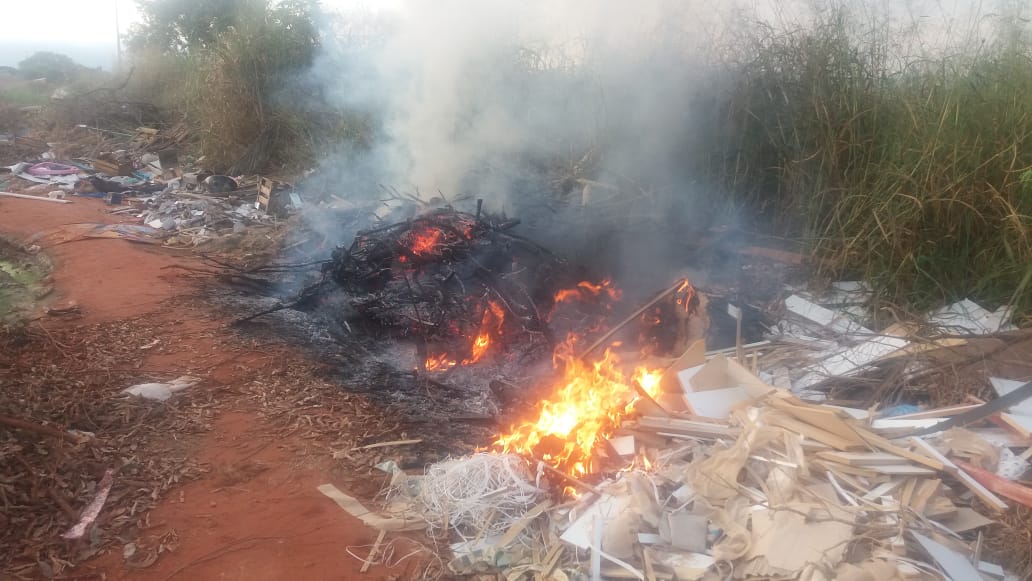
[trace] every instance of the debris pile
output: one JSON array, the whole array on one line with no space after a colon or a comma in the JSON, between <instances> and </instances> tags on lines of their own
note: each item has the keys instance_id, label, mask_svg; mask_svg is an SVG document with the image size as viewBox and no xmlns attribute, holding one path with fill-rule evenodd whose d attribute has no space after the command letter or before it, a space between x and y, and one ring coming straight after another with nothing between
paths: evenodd
<instances>
[{"instance_id":1,"label":"debris pile","mask_svg":"<svg viewBox=\"0 0 1032 581\"><path fill-rule=\"evenodd\" d=\"M785 315L770 338L777 343L794 345L804 351L791 359L792 369L784 365L772 367L765 378L776 386L788 388L807 399L822 399L834 385L829 380L860 376L891 354L907 348L911 354L939 347L955 346L963 342L957 336L988 335L1017 329L1009 321L1009 310L1005 305L991 312L969 300L963 300L929 313L925 321L912 324L895 324L877 331L867 326L871 318L867 308L872 292L863 282L835 282L831 291L821 296L800 292L789 295L784 302ZM906 372L909 376L924 370L916 359Z\"/></svg>"},{"instance_id":2,"label":"debris pile","mask_svg":"<svg viewBox=\"0 0 1032 581\"><path fill-rule=\"evenodd\" d=\"M386 508L393 521L423 521L426 529L449 542L453 556L442 575L468 575L500 572L508 579L1016 579L984 556L979 531L1014 504L1032 505L1032 490L1014 481L1030 467L1025 459L1032 440L1017 431L984 424L996 412L1027 419L1032 383L993 381L1002 397L990 402L885 417L875 409L860 409L804 401L787 389L771 386L754 375L755 358L728 358L722 353L707 353L699 341L677 360L668 361L656 389L629 393L634 402L611 432L595 441L593 470L586 474L530 454L515 455L489 451L432 465L419 477L394 470ZM579 423L569 427L568 439L577 438Z\"/></svg>"},{"instance_id":3,"label":"debris pile","mask_svg":"<svg viewBox=\"0 0 1032 581\"><path fill-rule=\"evenodd\" d=\"M302 202L296 194L286 191L271 180L184 172L174 146L184 138L181 127L160 131L142 126L124 147L73 159L61 159L54 150L44 152L39 158L2 168L10 177L0 182L1 188L19 191L0 192L2 196L67 203L76 197L99 197L116 207L109 213L133 217L154 230L145 233L148 238L176 246L198 246L232 234L239 234L248 227L269 225Z\"/></svg>"}]
</instances>

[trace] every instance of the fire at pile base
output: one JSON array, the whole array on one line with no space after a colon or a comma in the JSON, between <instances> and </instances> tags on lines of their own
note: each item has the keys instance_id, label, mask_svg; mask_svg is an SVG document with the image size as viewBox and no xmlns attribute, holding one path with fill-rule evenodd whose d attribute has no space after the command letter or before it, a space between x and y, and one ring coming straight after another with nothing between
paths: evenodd
<instances>
[{"instance_id":1,"label":"fire at pile base","mask_svg":"<svg viewBox=\"0 0 1032 581\"><path fill-rule=\"evenodd\" d=\"M895 439L835 407L805 403L788 392L759 384L764 389L733 410L726 421L620 414L621 430L636 434L639 444L621 469L574 478L572 465L561 466L566 475L538 460L501 453L481 453L428 466L424 477L410 477L394 489L395 498L404 497L435 533L454 532L449 572L454 576L500 571L507 579L871 579L978 578L978 567L998 569L976 559L976 544L963 541L963 534L992 522L975 511L970 495L956 492L967 486L985 504L1008 505L959 469L947 456L988 445L975 432L950 430L940 438ZM576 494L563 486L573 483Z\"/></svg>"}]
</instances>

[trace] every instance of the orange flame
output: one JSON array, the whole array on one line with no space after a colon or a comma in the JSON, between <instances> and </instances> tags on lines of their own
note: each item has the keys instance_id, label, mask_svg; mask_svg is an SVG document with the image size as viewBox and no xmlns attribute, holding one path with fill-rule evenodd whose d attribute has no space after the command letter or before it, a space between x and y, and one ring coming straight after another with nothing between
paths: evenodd
<instances>
[{"instance_id":1,"label":"orange flame","mask_svg":"<svg viewBox=\"0 0 1032 581\"><path fill-rule=\"evenodd\" d=\"M496 301L488 301L488 305L483 314L477 335L473 340L470 351L470 357L462 360L460 365L469 365L480 361L487 352L493 341L491 336L500 337L502 333L505 319L505 311ZM429 371L443 371L454 367L458 364L457 360L450 358L446 353L428 357L424 364L424 370Z\"/></svg>"},{"instance_id":2,"label":"orange flame","mask_svg":"<svg viewBox=\"0 0 1032 581\"><path fill-rule=\"evenodd\" d=\"M424 367L426 371L441 371L449 369L453 367L458 363L454 360L449 358L445 352L439 355L428 357L424 363Z\"/></svg>"},{"instance_id":3,"label":"orange flame","mask_svg":"<svg viewBox=\"0 0 1032 581\"><path fill-rule=\"evenodd\" d=\"M589 281L580 281L575 288L567 289L561 289L554 296L554 302L558 303L576 300L583 300L589 297L596 297L600 296L604 293L610 300L617 301L622 298L622 291L611 284L611 279L605 278L599 284L594 284Z\"/></svg>"},{"instance_id":4,"label":"orange flame","mask_svg":"<svg viewBox=\"0 0 1032 581\"><path fill-rule=\"evenodd\" d=\"M594 447L602 439L612 433L636 396L632 381L637 381L645 393L653 396L659 393L660 370L636 369L632 377L627 377L619 368L619 357L607 348L601 360L587 363L573 356L575 339L572 335L556 351L553 358L555 366L564 365L564 375L554 395L541 403L537 419L511 428L509 433L498 438L494 445L503 451L533 455L556 467L577 475L589 472Z\"/></svg>"},{"instance_id":5,"label":"orange flame","mask_svg":"<svg viewBox=\"0 0 1032 581\"><path fill-rule=\"evenodd\" d=\"M695 296L695 289L686 278L675 292L676 301L677 305L683 307L686 313L691 311L691 303Z\"/></svg>"},{"instance_id":6,"label":"orange flame","mask_svg":"<svg viewBox=\"0 0 1032 581\"><path fill-rule=\"evenodd\" d=\"M441 230L429 228L421 232L413 234L411 241L410 248L413 253L417 255L427 254L434 252L442 236Z\"/></svg>"}]
</instances>

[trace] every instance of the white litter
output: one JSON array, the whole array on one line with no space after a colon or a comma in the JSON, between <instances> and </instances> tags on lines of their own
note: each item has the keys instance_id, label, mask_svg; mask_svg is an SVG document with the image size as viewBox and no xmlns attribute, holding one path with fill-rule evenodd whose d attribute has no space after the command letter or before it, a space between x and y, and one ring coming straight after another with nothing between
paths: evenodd
<instances>
[{"instance_id":1,"label":"white litter","mask_svg":"<svg viewBox=\"0 0 1032 581\"><path fill-rule=\"evenodd\" d=\"M429 466L418 484L419 489L414 501L418 511L431 528L453 528L464 541L503 534L526 514L544 495L544 491L533 484L534 477L525 460L516 455L479 453L469 456L440 462Z\"/></svg>"},{"instance_id":2,"label":"white litter","mask_svg":"<svg viewBox=\"0 0 1032 581\"><path fill-rule=\"evenodd\" d=\"M141 397L145 399L157 401L166 401L171 398L173 394L189 388L199 383L200 379L190 376L182 376L168 383L144 383L131 386L123 390L123 392L133 396Z\"/></svg>"},{"instance_id":3,"label":"white litter","mask_svg":"<svg viewBox=\"0 0 1032 581\"><path fill-rule=\"evenodd\" d=\"M964 299L933 312L929 317L929 321L947 329L962 333L987 334L1016 329L1016 327L1006 322L1009 318L1010 313L1007 307L1001 307L991 312L969 299Z\"/></svg>"}]
</instances>

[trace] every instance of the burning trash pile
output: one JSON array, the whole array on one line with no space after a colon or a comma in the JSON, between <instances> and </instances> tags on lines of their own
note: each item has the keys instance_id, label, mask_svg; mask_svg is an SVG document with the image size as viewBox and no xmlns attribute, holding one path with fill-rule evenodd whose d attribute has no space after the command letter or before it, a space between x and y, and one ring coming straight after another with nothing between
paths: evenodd
<instances>
[{"instance_id":1,"label":"burning trash pile","mask_svg":"<svg viewBox=\"0 0 1032 581\"><path fill-rule=\"evenodd\" d=\"M429 465L421 476L384 466L392 475L384 516L359 517L382 531L422 529L450 545L451 557L439 576L500 573L508 579L999 579L1012 578L982 555L980 530L1013 505L1032 505L1031 490L1012 481L1029 466L1010 449L1030 443L1016 431L978 426L988 416L1010 408L1013 415L1032 392L1032 384L1001 383L999 400L941 409L928 409L887 417L879 411L803 401L788 389L775 387L758 378L761 357L756 346L708 353L701 339L680 352L642 353L644 331L633 351L613 340L618 324L588 347L576 335L557 345L554 355L556 374L548 394L524 420L513 423L478 453ZM676 301L667 293L632 316L646 330L656 305L680 306L691 300L680 283Z\"/></svg>"}]
</instances>

